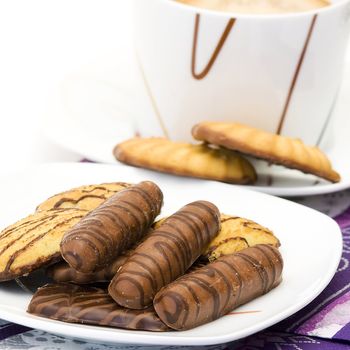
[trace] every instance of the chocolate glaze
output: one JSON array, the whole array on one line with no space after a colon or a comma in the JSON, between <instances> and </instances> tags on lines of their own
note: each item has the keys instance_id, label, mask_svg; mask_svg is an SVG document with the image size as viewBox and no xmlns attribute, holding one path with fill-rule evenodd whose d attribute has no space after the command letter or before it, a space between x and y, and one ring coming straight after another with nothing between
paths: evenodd
<instances>
[{"instance_id":1,"label":"chocolate glaze","mask_svg":"<svg viewBox=\"0 0 350 350\"><path fill-rule=\"evenodd\" d=\"M134 252L113 279L109 287L109 292L113 299L121 305L130 308L141 309L151 305L155 294L164 286L185 273L220 229L220 214L216 206L209 202L203 201L197 201L187 205L165 220L160 227L150 234L144 242L136 248Z\"/></svg>"},{"instance_id":2,"label":"chocolate glaze","mask_svg":"<svg viewBox=\"0 0 350 350\"><path fill-rule=\"evenodd\" d=\"M69 284L48 284L38 289L34 295L26 312L42 317L73 323L79 323L91 325L96 325L127 329L153 331L165 331L170 329L161 321L155 313L153 307L143 310L130 310L121 307L110 298L106 290L94 287L80 286Z\"/></svg>"},{"instance_id":3,"label":"chocolate glaze","mask_svg":"<svg viewBox=\"0 0 350 350\"><path fill-rule=\"evenodd\" d=\"M149 181L145 181L121 191L111 197L91 212L75 226L65 234L61 244L61 252L63 257L71 267L81 272L86 273L96 272L109 264L119 255L125 250L129 248L136 242L142 238L160 211L163 199L162 192L155 183Z\"/></svg>"},{"instance_id":4,"label":"chocolate glaze","mask_svg":"<svg viewBox=\"0 0 350 350\"><path fill-rule=\"evenodd\" d=\"M158 292L154 300L154 307L161 320L171 328L178 330L187 330L212 321L228 313L238 306L268 292L280 283L283 266L282 257L277 249L268 245L257 245L234 254L221 257L216 261L181 277L174 282L166 286Z\"/></svg>"}]
</instances>

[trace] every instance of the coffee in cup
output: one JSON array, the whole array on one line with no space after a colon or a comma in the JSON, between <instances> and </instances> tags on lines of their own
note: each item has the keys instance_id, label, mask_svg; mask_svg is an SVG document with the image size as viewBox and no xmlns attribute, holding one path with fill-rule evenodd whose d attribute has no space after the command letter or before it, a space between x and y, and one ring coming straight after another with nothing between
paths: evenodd
<instances>
[{"instance_id":1,"label":"coffee in cup","mask_svg":"<svg viewBox=\"0 0 350 350\"><path fill-rule=\"evenodd\" d=\"M233 12L237 13L258 14L289 13L309 11L315 9L321 8L330 5L329 0L177 0L177 1L187 5L219 11Z\"/></svg>"}]
</instances>

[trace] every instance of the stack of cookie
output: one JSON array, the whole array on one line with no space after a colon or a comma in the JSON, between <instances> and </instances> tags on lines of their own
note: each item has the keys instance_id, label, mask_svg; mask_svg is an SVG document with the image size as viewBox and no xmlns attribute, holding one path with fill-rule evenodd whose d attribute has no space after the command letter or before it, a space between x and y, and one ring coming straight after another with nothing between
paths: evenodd
<instances>
[{"instance_id":1,"label":"stack of cookie","mask_svg":"<svg viewBox=\"0 0 350 350\"><path fill-rule=\"evenodd\" d=\"M189 176L237 184L253 184L257 179L257 175L252 163L242 155L252 156L279 165L311 174L332 182L340 182L340 175L332 167L330 160L319 148L305 145L301 140L269 133L261 130L237 123L213 122L202 122L192 127L192 134L195 139L205 143L199 144L179 143L163 138L133 138L119 144L115 147L113 153L117 160L127 164L183 176Z\"/></svg>"},{"instance_id":2,"label":"stack of cookie","mask_svg":"<svg viewBox=\"0 0 350 350\"><path fill-rule=\"evenodd\" d=\"M155 221L161 210L163 199L162 191L154 182L145 181L135 185L118 183L84 186L55 195L39 205L35 213L0 232L0 282L30 274L34 270L45 267L54 282L37 289L27 311L38 316L69 322L151 331L186 330L219 318L238 306L272 289L280 283L283 263L278 249L280 242L270 230L244 218L221 214L214 204L203 200L192 202L181 208L171 216ZM217 288L212 288L214 281Z\"/></svg>"}]
</instances>

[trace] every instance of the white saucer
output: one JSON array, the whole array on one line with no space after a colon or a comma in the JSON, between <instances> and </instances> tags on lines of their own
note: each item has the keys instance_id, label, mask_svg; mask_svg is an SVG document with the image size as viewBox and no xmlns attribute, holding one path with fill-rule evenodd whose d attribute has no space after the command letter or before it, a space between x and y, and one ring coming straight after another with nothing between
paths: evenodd
<instances>
[{"instance_id":1,"label":"white saucer","mask_svg":"<svg viewBox=\"0 0 350 350\"><path fill-rule=\"evenodd\" d=\"M130 48L107 56L77 72L66 77L53 96L44 124L44 131L49 138L60 145L82 155L83 157L93 161L105 163L117 163L112 154L112 149L117 143L134 135L135 125L129 121L135 120L135 116L144 116L147 121L155 119L154 111L148 98L135 58ZM265 162L255 162L260 179L251 189L279 196L299 196L320 194L334 192L350 187L350 151L350 138L347 134L350 130L350 103L348 99L350 92L350 59L344 74L344 80L332 120L332 126L324 137L320 147L325 150L335 168L341 175L342 181L336 184L332 184L309 175L275 166L267 166ZM148 128L156 130L156 126L152 124ZM117 119L119 127L114 127ZM331 136L334 141L329 143Z\"/></svg>"},{"instance_id":2,"label":"white saucer","mask_svg":"<svg viewBox=\"0 0 350 350\"><path fill-rule=\"evenodd\" d=\"M119 343L157 345L188 345L197 346L224 343L245 337L268 327L293 314L309 303L328 285L338 266L342 250L342 237L339 227L334 220L317 211L287 200L244 189L240 187L211 181L199 181L187 178L176 179L171 176L125 166L117 168L111 165L73 163L69 164L51 164L31 168L9 176L0 176L0 190L2 197L1 205L0 230L10 224L34 211L37 204L53 194L79 185L115 181L139 182L146 179L156 182L164 193L164 205L160 216L169 215L187 203L199 199L209 200L216 204L222 212L249 218L271 229L281 241L280 250L284 260L283 280L281 284L270 292L236 309L234 313L199 327L183 332L164 332L158 333L73 324L56 321L30 315L25 312L32 296L10 283L0 283L0 314L2 318L13 322L64 336L104 343Z\"/></svg>"}]
</instances>

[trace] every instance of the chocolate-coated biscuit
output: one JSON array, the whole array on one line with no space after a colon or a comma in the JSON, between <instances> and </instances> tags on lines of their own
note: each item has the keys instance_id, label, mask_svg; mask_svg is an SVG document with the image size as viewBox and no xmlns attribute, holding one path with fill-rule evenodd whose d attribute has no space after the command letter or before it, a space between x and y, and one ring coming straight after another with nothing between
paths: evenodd
<instances>
[{"instance_id":1,"label":"chocolate-coated biscuit","mask_svg":"<svg viewBox=\"0 0 350 350\"><path fill-rule=\"evenodd\" d=\"M269 245L256 245L234 254L221 257L216 261L180 278L166 286L158 292L154 300L154 307L161 320L171 328L178 330L187 330L215 320L228 313L238 306L268 292L280 283L283 266L282 257L277 249Z\"/></svg>"},{"instance_id":2,"label":"chocolate-coated biscuit","mask_svg":"<svg viewBox=\"0 0 350 350\"><path fill-rule=\"evenodd\" d=\"M264 159L272 163L282 165L293 169L297 169L305 173L309 173L320 177L332 182L340 182L340 175L333 169L330 161L324 153L317 147L307 146L299 139L269 133L262 130L237 123L213 122L203 122L196 125L192 128L192 134L195 139L203 141L232 150L238 151L259 158Z\"/></svg>"},{"instance_id":3,"label":"chocolate-coated biscuit","mask_svg":"<svg viewBox=\"0 0 350 350\"><path fill-rule=\"evenodd\" d=\"M50 284L39 288L32 298L27 311L29 313L38 316L65 322L86 324L136 330L154 331L157 332L169 330L167 326L161 321L155 313L153 307L143 310L130 310L121 307L112 300L104 289L94 287L80 286L69 284Z\"/></svg>"},{"instance_id":4,"label":"chocolate-coated biscuit","mask_svg":"<svg viewBox=\"0 0 350 350\"><path fill-rule=\"evenodd\" d=\"M48 267L46 271L48 277L52 278L55 282L62 283L89 284L100 282L110 282L118 270L127 260L128 255L123 254L117 257L112 263L101 270L97 271L98 272L84 273L80 272L71 267L67 262L61 261Z\"/></svg>"},{"instance_id":5,"label":"chocolate-coated biscuit","mask_svg":"<svg viewBox=\"0 0 350 350\"><path fill-rule=\"evenodd\" d=\"M61 259L60 248L60 243L64 233L82 219L88 213L86 210L70 208L72 209L56 209L47 211L37 212L27 217L4 229L0 234L0 281L13 279L29 273L37 269L45 266L53 262Z\"/></svg>"},{"instance_id":6,"label":"chocolate-coated biscuit","mask_svg":"<svg viewBox=\"0 0 350 350\"><path fill-rule=\"evenodd\" d=\"M240 217L221 214L221 228L218 234L211 242L203 254L209 261L213 261L223 255L232 254L243 249L259 244L269 244L277 248L281 245L278 239L268 228L262 226L251 220Z\"/></svg>"},{"instance_id":7,"label":"chocolate-coated biscuit","mask_svg":"<svg viewBox=\"0 0 350 350\"><path fill-rule=\"evenodd\" d=\"M187 143L174 142L164 138L133 138L119 144L114 148L114 155L118 160L127 164L183 176L187 176L220 181L230 183L248 184L256 181L256 173L250 162L235 152L231 152L223 149L214 149L204 144L194 145Z\"/></svg>"},{"instance_id":8,"label":"chocolate-coated biscuit","mask_svg":"<svg viewBox=\"0 0 350 350\"><path fill-rule=\"evenodd\" d=\"M117 256L112 262L102 269L98 271L89 273L83 273L76 270L70 266L67 262L63 261L59 262L48 267L45 273L56 282L61 283L89 284L91 284L98 282L110 282L117 272L126 261L131 255L135 249L141 242L145 240L152 231L151 228L148 233L139 241L132 247L128 250L124 251L121 255Z\"/></svg>"},{"instance_id":9,"label":"chocolate-coated biscuit","mask_svg":"<svg viewBox=\"0 0 350 350\"><path fill-rule=\"evenodd\" d=\"M91 212L75 226L65 234L61 243L61 252L62 256L68 263L74 269L84 273L96 272L111 263L115 258L142 238L147 233L150 226L160 211L163 201L163 194L157 185L149 181L145 181L127 188L115 194Z\"/></svg>"},{"instance_id":10,"label":"chocolate-coated biscuit","mask_svg":"<svg viewBox=\"0 0 350 350\"><path fill-rule=\"evenodd\" d=\"M92 210L99 206L103 202L114 194L132 185L131 184L120 182L114 183L105 183L92 185L88 185L82 186L65 191L52 196L37 206L36 210L39 211L62 208L78 208L86 210Z\"/></svg>"},{"instance_id":11,"label":"chocolate-coated biscuit","mask_svg":"<svg viewBox=\"0 0 350 350\"><path fill-rule=\"evenodd\" d=\"M217 233L220 228L220 213L214 204L204 201L196 201L185 206L177 212L166 219L160 227L150 234L144 242L136 248L134 252L113 279L109 287L109 293L116 302L125 307L139 309L147 307L151 304L156 293L164 286L184 274L199 256Z\"/></svg>"}]
</instances>

